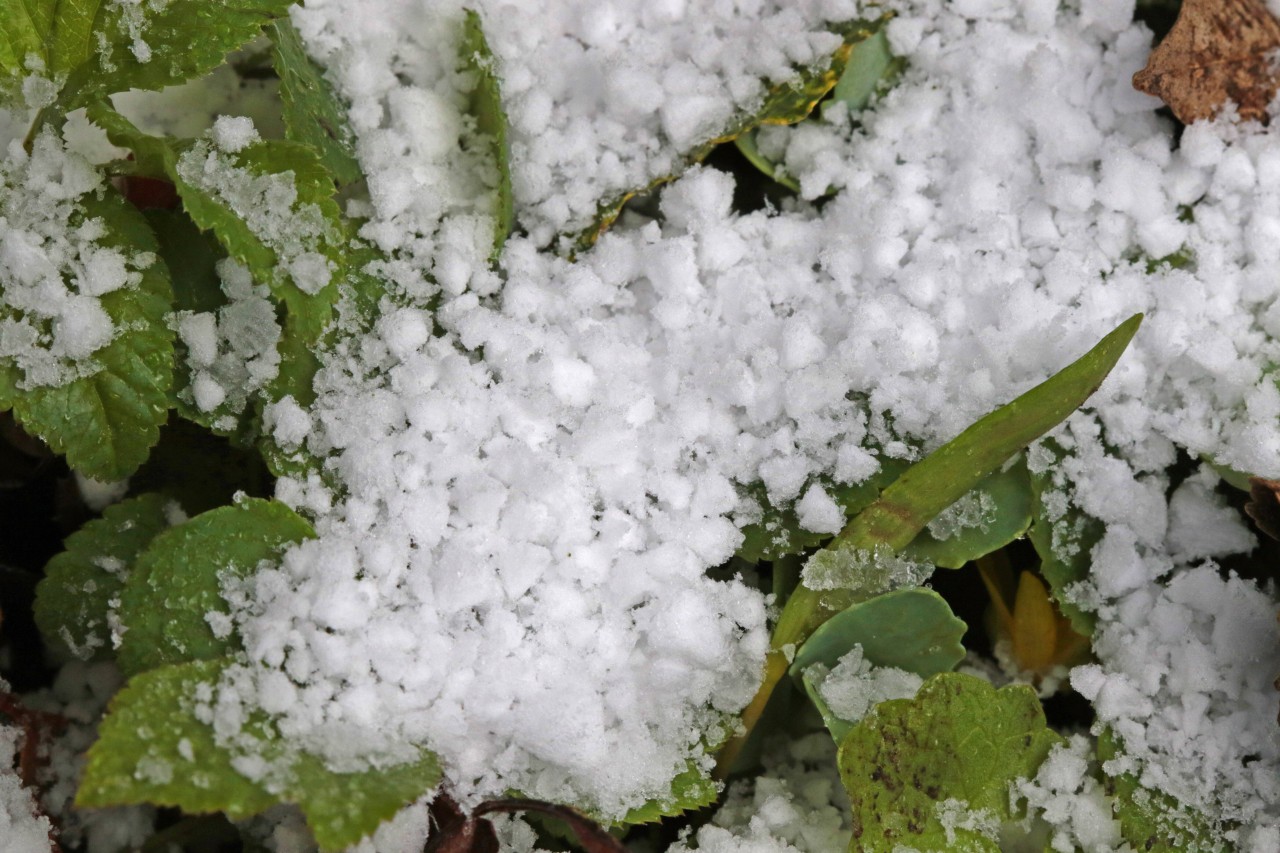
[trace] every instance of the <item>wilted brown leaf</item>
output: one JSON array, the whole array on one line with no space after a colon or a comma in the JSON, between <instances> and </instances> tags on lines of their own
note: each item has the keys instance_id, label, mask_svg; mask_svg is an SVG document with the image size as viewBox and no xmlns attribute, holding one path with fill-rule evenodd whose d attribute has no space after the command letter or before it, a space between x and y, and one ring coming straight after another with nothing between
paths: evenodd
<instances>
[{"instance_id":1,"label":"wilted brown leaf","mask_svg":"<svg viewBox=\"0 0 1280 853\"><path fill-rule=\"evenodd\" d=\"M1252 476L1249 480L1250 488L1250 501L1245 504L1244 509L1245 513L1250 516L1261 531L1274 539L1280 540L1280 480L1270 480Z\"/></svg>"},{"instance_id":2,"label":"wilted brown leaf","mask_svg":"<svg viewBox=\"0 0 1280 853\"><path fill-rule=\"evenodd\" d=\"M1280 22L1270 14L1264 0L1184 0L1177 22L1150 57L1146 67L1133 76L1134 88L1161 98L1184 123L1212 117L1229 101L1236 103L1241 118L1267 121L1266 110L1280 83L1273 52L1280 48Z\"/></svg>"}]
</instances>

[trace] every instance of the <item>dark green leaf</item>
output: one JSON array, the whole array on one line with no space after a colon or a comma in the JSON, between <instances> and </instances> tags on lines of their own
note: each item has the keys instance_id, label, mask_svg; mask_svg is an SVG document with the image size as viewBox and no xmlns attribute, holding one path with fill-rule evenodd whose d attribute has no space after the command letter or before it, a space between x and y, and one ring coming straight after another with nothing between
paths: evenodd
<instances>
[{"instance_id":1,"label":"dark green leaf","mask_svg":"<svg viewBox=\"0 0 1280 853\"><path fill-rule=\"evenodd\" d=\"M80 659L109 659L114 653L111 637L110 615L113 609L112 602L120 593L137 557L157 535L169 526L168 498L155 494L147 494L107 507L102 518L90 521L65 540L65 550L49 561L38 587L34 607L35 620L46 643Z\"/></svg>"}]
</instances>

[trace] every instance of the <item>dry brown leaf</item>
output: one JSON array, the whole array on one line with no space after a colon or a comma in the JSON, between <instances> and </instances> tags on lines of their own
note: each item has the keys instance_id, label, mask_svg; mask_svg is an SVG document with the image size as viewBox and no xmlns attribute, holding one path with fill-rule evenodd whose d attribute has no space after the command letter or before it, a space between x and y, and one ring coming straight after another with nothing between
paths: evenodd
<instances>
[{"instance_id":1,"label":"dry brown leaf","mask_svg":"<svg viewBox=\"0 0 1280 853\"><path fill-rule=\"evenodd\" d=\"M1280 22L1270 14L1264 0L1184 0L1175 25L1152 53L1145 68L1133 75L1134 88L1162 99L1183 123L1212 117L1229 101L1236 103L1241 118L1267 121L1267 107L1275 94L1280 78L1274 57L1280 45Z\"/></svg>"},{"instance_id":2,"label":"dry brown leaf","mask_svg":"<svg viewBox=\"0 0 1280 853\"><path fill-rule=\"evenodd\" d=\"M1245 513L1250 516L1261 531L1274 539L1280 540L1280 481L1254 477L1249 477L1250 499L1244 506Z\"/></svg>"}]
</instances>

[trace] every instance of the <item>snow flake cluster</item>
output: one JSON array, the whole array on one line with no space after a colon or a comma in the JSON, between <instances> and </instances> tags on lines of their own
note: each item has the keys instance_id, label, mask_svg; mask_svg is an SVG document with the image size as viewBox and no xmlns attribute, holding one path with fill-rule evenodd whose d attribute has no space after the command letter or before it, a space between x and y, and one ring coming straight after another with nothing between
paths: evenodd
<instances>
[{"instance_id":1,"label":"snow flake cluster","mask_svg":"<svg viewBox=\"0 0 1280 853\"><path fill-rule=\"evenodd\" d=\"M9 144L7 157L0 164L0 354L18 369L17 383L24 388L56 386L97 371L92 355L110 343L116 330L101 297L138 286L142 271L156 261L154 254L124 251L103 240L107 232L101 219L85 215L82 198L104 191L103 179L87 159L66 149L53 132L36 137L29 155L17 140Z\"/></svg>"}]
</instances>

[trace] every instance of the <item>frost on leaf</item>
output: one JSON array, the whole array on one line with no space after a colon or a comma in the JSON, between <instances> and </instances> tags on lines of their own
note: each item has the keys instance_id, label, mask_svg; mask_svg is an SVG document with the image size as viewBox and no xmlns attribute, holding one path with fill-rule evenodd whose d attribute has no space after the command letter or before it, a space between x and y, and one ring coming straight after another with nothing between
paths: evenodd
<instances>
[{"instance_id":1,"label":"frost on leaf","mask_svg":"<svg viewBox=\"0 0 1280 853\"><path fill-rule=\"evenodd\" d=\"M275 560L286 546L314 536L310 525L281 503L258 499L244 499L235 505L206 512L156 537L138 559L121 592L119 614L125 630L119 653L119 664L126 674L135 674L164 664L219 657L234 651L238 642L228 615L229 607L222 594L223 583L231 576L249 576L265 561ZM163 608L155 607L157 601L165 602Z\"/></svg>"},{"instance_id":2,"label":"frost on leaf","mask_svg":"<svg viewBox=\"0 0 1280 853\"><path fill-rule=\"evenodd\" d=\"M42 438L77 471L104 482L127 476L144 461L166 416L172 375L172 336L163 319L172 297L168 270L158 256L156 241L142 216L111 189L85 160L66 151L51 132L38 136L28 156L15 145L0 168L0 407L11 407L24 428Z\"/></svg>"},{"instance_id":3,"label":"frost on leaf","mask_svg":"<svg viewBox=\"0 0 1280 853\"><path fill-rule=\"evenodd\" d=\"M175 806L191 813L221 811L235 821L258 813L281 801L299 805L322 851L343 850L365 837L410 802L432 790L442 777L434 755L422 750L414 761L356 772L337 773L311 754L289 750L271 722L260 715L231 721L221 714L222 678L232 666L226 658L168 665L133 678L112 702L88 760L76 801L81 808L144 803Z\"/></svg>"},{"instance_id":4,"label":"frost on leaf","mask_svg":"<svg viewBox=\"0 0 1280 853\"><path fill-rule=\"evenodd\" d=\"M1280 84L1275 62L1275 52L1280 46L1280 25L1263 0L1184 0L1176 24L1151 55L1147 65L1133 76L1134 88L1161 98L1184 124L1211 118L1229 102L1235 104L1241 119L1267 120L1267 107Z\"/></svg>"},{"instance_id":5,"label":"frost on leaf","mask_svg":"<svg viewBox=\"0 0 1280 853\"><path fill-rule=\"evenodd\" d=\"M889 851L903 847L926 851L955 850L957 837L968 849L998 851L998 844L981 832L943 821L938 808L949 801L961 801L971 812L988 812L1001 820L1013 819L1007 787L1013 779L1032 776L1060 737L1047 728L1043 711L1033 691L1027 686L1011 686L996 690L989 682L967 675L946 672L928 680L915 698L883 702L849 732L839 749L840 774L850 797L854 817L852 850Z\"/></svg>"}]
</instances>

